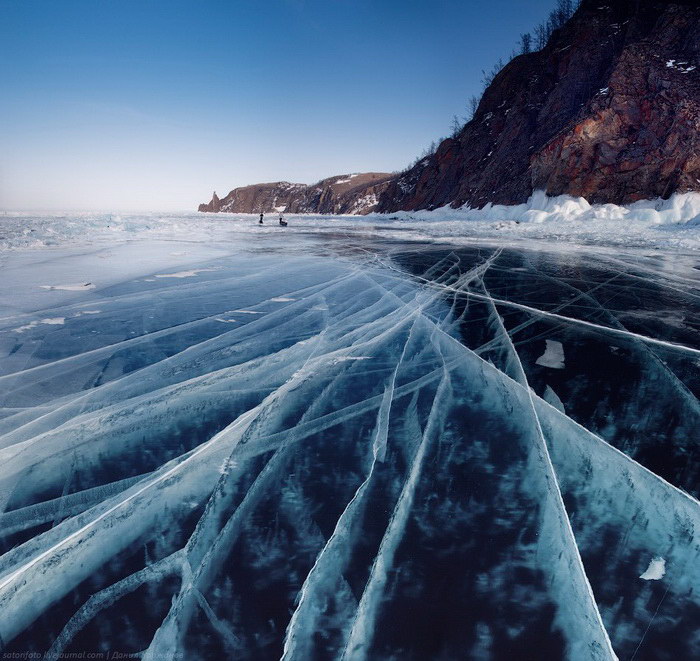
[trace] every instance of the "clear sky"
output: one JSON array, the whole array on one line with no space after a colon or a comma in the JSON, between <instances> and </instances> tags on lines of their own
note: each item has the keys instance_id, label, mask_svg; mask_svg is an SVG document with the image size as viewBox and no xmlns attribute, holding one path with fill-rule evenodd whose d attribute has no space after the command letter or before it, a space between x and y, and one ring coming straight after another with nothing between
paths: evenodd
<instances>
[{"instance_id":1,"label":"clear sky","mask_svg":"<svg viewBox=\"0 0 700 661\"><path fill-rule=\"evenodd\" d=\"M532 29L555 4L552 0L31 0L0 0L0 209L151 210L195 209L199 202L208 201L214 188L221 196L234 187L264 181L285 180L308 183L330 175L359 171L393 171L403 168L432 140L448 133L452 114L463 114L468 97L480 90L481 71L512 52L520 33Z\"/></svg>"}]
</instances>

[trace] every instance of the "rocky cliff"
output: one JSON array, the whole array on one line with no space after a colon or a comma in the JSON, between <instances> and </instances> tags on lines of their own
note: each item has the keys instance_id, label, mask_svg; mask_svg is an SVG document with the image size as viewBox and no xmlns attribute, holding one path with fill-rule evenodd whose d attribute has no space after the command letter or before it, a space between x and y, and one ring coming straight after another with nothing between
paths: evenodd
<instances>
[{"instance_id":1,"label":"rocky cliff","mask_svg":"<svg viewBox=\"0 0 700 661\"><path fill-rule=\"evenodd\" d=\"M677 191L700 190L700 10L697 2L661 2L649 0L585 0L567 24L554 32L543 50L516 57L497 75L484 94L474 116L456 137L444 140L436 151L389 183L379 201L378 210L383 212L440 207L444 205L480 207L489 202L511 204L523 202L538 188L552 195L567 194L582 196L592 202L628 203L643 198L666 197Z\"/></svg>"},{"instance_id":2,"label":"rocky cliff","mask_svg":"<svg viewBox=\"0 0 700 661\"><path fill-rule=\"evenodd\" d=\"M552 195L567 194L586 198L590 202L622 204L700 189L700 9L698 0L666 2L654 0L584 0L569 22L554 31L544 49L515 57L494 79L485 92L471 121L454 137L442 141L436 151L399 175L376 173L331 177L311 186L282 182L237 188L223 198L199 206L200 211L258 212L279 209L289 212L336 213L363 213L437 208L443 205L481 207L488 203L515 204L523 202L537 189Z\"/></svg>"},{"instance_id":3,"label":"rocky cliff","mask_svg":"<svg viewBox=\"0 0 700 661\"><path fill-rule=\"evenodd\" d=\"M334 176L310 185L281 182L258 184L234 189L226 197L219 199L215 192L210 203L199 205L199 211L208 212L252 213L267 212L342 214L366 214L375 210L380 196L389 185L392 175L387 173L360 173Z\"/></svg>"}]
</instances>

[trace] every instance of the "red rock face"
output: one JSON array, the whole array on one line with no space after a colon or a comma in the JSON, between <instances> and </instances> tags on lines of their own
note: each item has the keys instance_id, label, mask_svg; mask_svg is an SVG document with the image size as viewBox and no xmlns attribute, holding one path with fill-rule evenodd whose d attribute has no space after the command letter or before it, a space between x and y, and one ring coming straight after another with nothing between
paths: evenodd
<instances>
[{"instance_id":1,"label":"red rock face","mask_svg":"<svg viewBox=\"0 0 700 661\"><path fill-rule=\"evenodd\" d=\"M696 11L674 5L665 12L649 38L626 49L614 64L607 90L596 95L587 105L587 116L552 141L532 159L533 184L554 194L562 192L583 196L595 202L613 201L628 202L643 198L666 197L676 191L683 192L700 189L700 157L698 137L700 133L700 76L697 68L697 54L693 55L685 48L687 35L700 30L700 17Z\"/></svg>"},{"instance_id":2,"label":"red rock face","mask_svg":"<svg viewBox=\"0 0 700 661\"><path fill-rule=\"evenodd\" d=\"M215 192L211 202L199 205L199 211L214 212L251 213L272 212L280 209L282 210L307 187L303 184L297 184L286 182L276 182L272 183L258 184L234 189L220 201Z\"/></svg>"},{"instance_id":3,"label":"red rock face","mask_svg":"<svg viewBox=\"0 0 700 661\"><path fill-rule=\"evenodd\" d=\"M258 184L234 189L220 201L215 193L210 203L199 205L199 211L208 212L255 213L265 212L344 214L367 214L376 209L379 198L388 186L393 175L386 173L360 173L362 174L339 175L325 179L311 186L286 182Z\"/></svg>"},{"instance_id":4,"label":"red rock face","mask_svg":"<svg viewBox=\"0 0 700 661\"><path fill-rule=\"evenodd\" d=\"M340 175L328 178L306 188L303 193L292 201L288 210L292 213L355 214L363 215L375 210L380 196L386 188L393 175L386 173L360 173L358 174Z\"/></svg>"},{"instance_id":5,"label":"red rock face","mask_svg":"<svg viewBox=\"0 0 700 661\"><path fill-rule=\"evenodd\" d=\"M677 191L700 190L700 9L696 3L672 3L637 0L585 0L567 25L555 32L544 50L515 58L498 75L486 91L473 120L468 123L457 138L443 141L436 152L391 182L379 203L379 211L433 208L447 204L480 207L488 203L514 204L525 201L534 190L543 189L552 195L569 194L584 197L592 202L628 203L642 198L667 197Z\"/></svg>"}]
</instances>

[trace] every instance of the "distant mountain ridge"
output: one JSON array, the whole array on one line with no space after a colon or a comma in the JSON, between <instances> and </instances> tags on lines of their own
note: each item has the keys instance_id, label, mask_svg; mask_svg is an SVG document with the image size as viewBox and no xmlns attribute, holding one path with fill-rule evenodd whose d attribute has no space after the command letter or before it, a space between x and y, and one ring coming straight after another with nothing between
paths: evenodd
<instances>
[{"instance_id":1,"label":"distant mountain ridge","mask_svg":"<svg viewBox=\"0 0 700 661\"><path fill-rule=\"evenodd\" d=\"M284 182L262 183L233 189L228 195L219 200L215 192L210 203L199 205L199 211L207 212L254 213L266 212L341 214L366 214L375 210L380 196L386 188L393 177L391 173L377 173L373 172L338 175L324 179L312 185Z\"/></svg>"},{"instance_id":2,"label":"distant mountain ridge","mask_svg":"<svg viewBox=\"0 0 700 661\"><path fill-rule=\"evenodd\" d=\"M453 137L443 140L436 150L399 174L369 173L341 185L347 174L329 178L310 186L282 182L237 188L225 198L199 206L200 211L268 211L280 206L290 213L359 213L430 209L444 206L481 208L489 203L511 205L525 202L537 189L553 195L569 194L596 203L626 204L642 199L667 198L676 192L700 191L700 1L584 0L567 23L554 31L543 49L515 57L496 75L484 93L472 119Z\"/></svg>"}]
</instances>

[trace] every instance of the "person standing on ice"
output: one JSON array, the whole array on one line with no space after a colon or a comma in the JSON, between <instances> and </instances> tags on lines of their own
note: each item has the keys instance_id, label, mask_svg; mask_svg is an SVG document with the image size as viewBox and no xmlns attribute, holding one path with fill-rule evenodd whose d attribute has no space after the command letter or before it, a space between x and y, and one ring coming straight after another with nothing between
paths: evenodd
<instances>
[{"instance_id":1,"label":"person standing on ice","mask_svg":"<svg viewBox=\"0 0 700 661\"><path fill-rule=\"evenodd\" d=\"M263 212L260 212L259 223L259 224L263 224L263 216L264 216Z\"/></svg>"}]
</instances>

